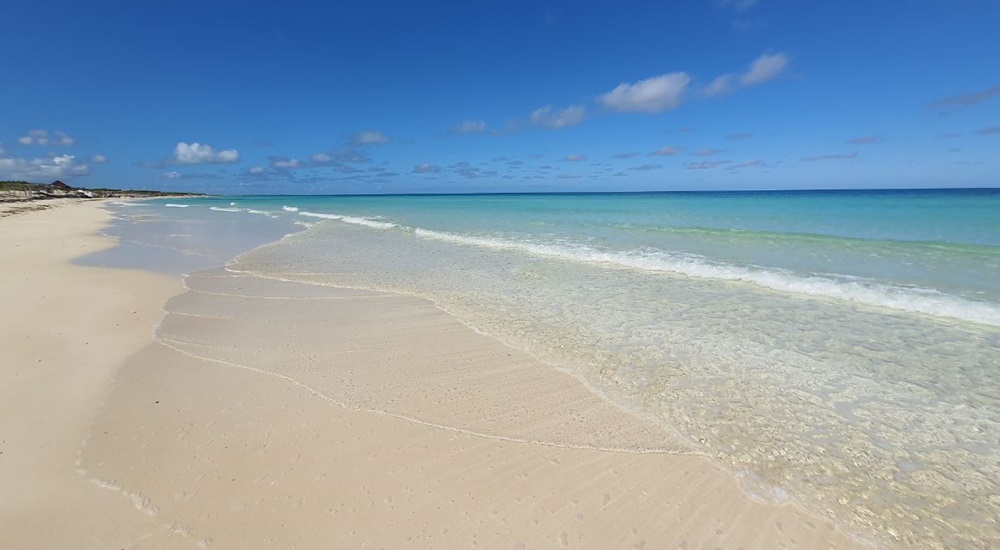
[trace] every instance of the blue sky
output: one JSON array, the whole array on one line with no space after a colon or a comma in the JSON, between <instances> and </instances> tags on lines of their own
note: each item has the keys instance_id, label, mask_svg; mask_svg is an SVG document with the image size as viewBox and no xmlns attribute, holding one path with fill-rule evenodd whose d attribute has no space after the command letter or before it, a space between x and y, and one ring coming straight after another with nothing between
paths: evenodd
<instances>
[{"instance_id":1,"label":"blue sky","mask_svg":"<svg viewBox=\"0 0 1000 550\"><path fill-rule=\"evenodd\" d=\"M524 1L510 0L321 2L123 1L12 0L0 6L6 44L0 89L0 179L61 180L83 188L104 186L235 193L358 193L1000 186L1000 2L976 0L837 0Z\"/></svg>"}]
</instances>

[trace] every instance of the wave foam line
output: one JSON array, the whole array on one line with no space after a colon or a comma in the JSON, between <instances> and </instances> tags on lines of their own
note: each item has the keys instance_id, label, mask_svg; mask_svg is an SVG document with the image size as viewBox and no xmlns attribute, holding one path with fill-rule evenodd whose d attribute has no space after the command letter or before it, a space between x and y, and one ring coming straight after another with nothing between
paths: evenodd
<instances>
[{"instance_id":1,"label":"wave foam line","mask_svg":"<svg viewBox=\"0 0 1000 550\"><path fill-rule=\"evenodd\" d=\"M167 203L163 205L166 207L177 208L187 208L191 205L185 204Z\"/></svg>"},{"instance_id":2,"label":"wave foam line","mask_svg":"<svg viewBox=\"0 0 1000 550\"><path fill-rule=\"evenodd\" d=\"M238 208L213 207L215 206L209 208L210 210L224 212L239 212L242 210Z\"/></svg>"},{"instance_id":3,"label":"wave foam line","mask_svg":"<svg viewBox=\"0 0 1000 550\"><path fill-rule=\"evenodd\" d=\"M573 247L472 236L412 227L414 235L435 240L502 250L512 250L575 262L614 266L653 272L674 273L702 279L722 280L747 283L782 292L837 299L860 304L964 321L984 325L1000 327L1000 308L984 303L947 295L933 289L919 288L907 288L858 279L850 280L837 280L816 275L797 275L781 269L751 268L728 264L714 263L701 256L660 251L640 252L615 252L603 251L584 246ZM398 224L336 214L325 214L302 211L299 215L340 221L382 230L396 228L412 230Z\"/></svg>"},{"instance_id":4,"label":"wave foam line","mask_svg":"<svg viewBox=\"0 0 1000 550\"><path fill-rule=\"evenodd\" d=\"M647 271L676 273L698 278L744 282L779 291L838 299L863 304L941 317L947 317L980 324L1000 327L1000 309L987 304L946 295L932 289L906 288L872 282L840 281L818 276L803 276L780 270L760 268L754 269L733 265L712 263L701 257L661 252L609 252L581 246L577 248L461 235L418 228L413 231L418 236L447 242L506 250L516 250L542 256L577 262L610 265Z\"/></svg>"},{"instance_id":5,"label":"wave foam line","mask_svg":"<svg viewBox=\"0 0 1000 550\"><path fill-rule=\"evenodd\" d=\"M389 229L399 227L396 223L382 222L368 218L330 214L317 213L305 211L300 211L298 215L324 219L336 220L351 224L364 226L377 229Z\"/></svg>"}]
</instances>

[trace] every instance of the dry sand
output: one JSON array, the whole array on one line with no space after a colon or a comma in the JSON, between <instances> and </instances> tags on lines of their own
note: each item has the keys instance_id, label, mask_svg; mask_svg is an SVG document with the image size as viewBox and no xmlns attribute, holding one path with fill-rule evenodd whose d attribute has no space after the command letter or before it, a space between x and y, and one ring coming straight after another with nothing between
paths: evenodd
<instances>
[{"instance_id":1,"label":"dry sand","mask_svg":"<svg viewBox=\"0 0 1000 550\"><path fill-rule=\"evenodd\" d=\"M858 546L830 524L790 506L764 505L744 496L734 477L702 457L674 454L681 444L661 429L598 398L579 381L470 329L423 300L394 295L270 281L217 269L188 277L183 294L178 280L148 273L72 266L69 259L112 244L92 234L108 215L87 203L0 219L0 284L4 356L0 380L0 548L629 548L850 548ZM165 314L154 341L151 333L165 303Z\"/></svg>"}]
</instances>

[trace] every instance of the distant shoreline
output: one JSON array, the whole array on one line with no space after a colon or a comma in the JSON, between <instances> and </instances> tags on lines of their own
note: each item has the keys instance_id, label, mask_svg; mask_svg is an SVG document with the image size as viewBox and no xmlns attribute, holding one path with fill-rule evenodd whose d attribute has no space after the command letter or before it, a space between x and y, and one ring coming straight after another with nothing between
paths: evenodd
<instances>
[{"instance_id":1,"label":"distant shoreline","mask_svg":"<svg viewBox=\"0 0 1000 550\"><path fill-rule=\"evenodd\" d=\"M58 181L48 184L40 184L21 181L0 181L0 203L20 202L72 198L77 199L134 198L202 197L209 196L201 193L167 192L150 190L132 189L90 188L75 188Z\"/></svg>"}]
</instances>

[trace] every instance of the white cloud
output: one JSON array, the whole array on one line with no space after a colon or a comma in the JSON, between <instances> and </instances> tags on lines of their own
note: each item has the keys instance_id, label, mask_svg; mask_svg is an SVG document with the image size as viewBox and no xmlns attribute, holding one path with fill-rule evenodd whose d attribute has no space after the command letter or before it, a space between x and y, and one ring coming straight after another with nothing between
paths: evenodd
<instances>
[{"instance_id":1,"label":"white cloud","mask_svg":"<svg viewBox=\"0 0 1000 550\"><path fill-rule=\"evenodd\" d=\"M54 131L51 136L47 130L37 130L29 130L28 135L18 138L18 142L23 145L60 146L70 146L75 144L75 139L60 131Z\"/></svg>"},{"instance_id":2,"label":"white cloud","mask_svg":"<svg viewBox=\"0 0 1000 550\"><path fill-rule=\"evenodd\" d=\"M717 77L699 91L703 97L719 97L727 95L733 92L738 88L756 85L773 79L783 73L790 63L790 57L784 53L764 54L757 57L746 72L741 74L724 74Z\"/></svg>"},{"instance_id":3,"label":"white cloud","mask_svg":"<svg viewBox=\"0 0 1000 550\"><path fill-rule=\"evenodd\" d=\"M182 177L182 174L176 171L172 171L164 173L160 176L164 179L178 179Z\"/></svg>"},{"instance_id":4,"label":"white cloud","mask_svg":"<svg viewBox=\"0 0 1000 550\"><path fill-rule=\"evenodd\" d=\"M349 140L352 145L377 145L389 143L389 139L386 135L379 131L368 130L358 133Z\"/></svg>"},{"instance_id":5,"label":"white cloud","mask_svg":"<svg viewBox=\"0 0 1000 550\"><path fill-rule=\"evenodd\" d=\"M775 54L763 54L754 60L749 70L741 76L740 81L743 86L750 86L762 83L772 79L781 74L787 67L789 63L789 57L783 53L777 53Z\"/></svg>"},{"instance_id":6,"label":"white cloud","mask_svg":"<svg viewBox=\"0 0 1000 550\"><path fill-rule=\"evenodd\" d=\"M718 97L726 95L732 92L734 87L732 82L733 78L729 73L716 78L707 86L703 90L704 95L711 97Z\"/></svg>"},{"instance_id":7,"label":"white cloud","mask_svg":"<svg viewBox=\"0 0 1000 550\"><path fill-rule=\"evenodd\" d=\"M439 173L441 171L441 167L439 166L427 163L423 163L414 167L413 172L421 174L435 173Z\"/></svg>"},{"instance_id":8,"label":"white cloud","mask_svg":"<svg viewBox=\"0 0 1000 550\"><path fill-rule=\"evenodd\" d=\"M263 167L259 166L253 166L249 168L248 172L251 174L259 174L264 172L265 170Z\"/></svg>"},{"instance_id":9,"label":"white cloud","mask_svg":"<svg viewBox=\"0 0 1000 550\"><path fill-rule=\"evenodd\" d=\"M451 128L451 132L459 134L482 133L486 130L486 126L485 122L477 120L464 120L462 123L454 124Z\"/></svg>"},{"instance_id":10,"label":"white cloud","mask_svg":"<svg viewBox=\"0 0 1000 550\"><path fill-rule=\"evenodd\" d=\"M529 119L531 123L546 128L557 129L576 125L582 122L586 117L586 107L578 105L570 106L563 109L553 109L551 104L533 111Z\"/></svg>"},{"instance_id":11,"label":"white cloud","mask_svg":"<svg viewBox=\"0 0 1000 550\"><path fill-rule=\"evenodd\" d=\"M78 163L75 156L51 154L44 158L32 158L11 156L0 147L0 179L27 180L43 181L51 179L61 179L76 176L85 176L90 174L89 165Z\"/></svg>"},{"instance_id":12,"label":"white cloud","mask_svg":"<svg viewBox=\"0 0 1000 550\"><path fill-rule=\"evenodd\" d=\"M69 146L75 144L75 140L61 131L56 131L55 133L57 138L60 145Z\"/></svg>"},{"instance_id":13,"label":"white cloud","mask_svg":"<svg viewBox=\"0 0 1000 550\"><path fill-rule=\"evenodd\" d=\"M599 97L599 101L605 106L616 111L657 113L676 108L682 102L684 93L691 80L690 76L683 72L673 72L632 83L621 83L611 91Z\"/></svg>"},{"instance_id":14,"label":"white cloud","mask_svg":"<svg viewBox=\"0 0 1000 550\"><path fill-rule=\"evenodd\" d=\"M240 158L239 152L235 149L216 151L212 146L195 142L190 144L179 142L169 162L177 164L221 164L238 162Z\"/></svg>"},{"instance_id":15,"label":"white cloud","mask_svg":"<svg viewBox=\"0 0 1000 550\"><path fill-rule=\"evenodd\" d=\"M277 169L292 169L301 167L301 162L297 159L293 158L289 159L277 157L272 157L270 160L270 167Z\"/></svg>"},{"instance_id":16,"label":"white cloud","mask_svg":"<svg viewBox=\"0 0 1000 550\"><path fill-rule=\"evenodd\" d=\"M578 162L583 161L587 159L586 155L580 154L573 154L565 156L563 160L571 162Z\"/></svg>"},{"instance_id":17,"label":"white cloud","mask_svg":"<svg viewBox=\"0 0 1000 550\"><path fill-rule=\"evenodd\" d=\"M675 146L665 146L649 154L656 156L671 156L676 155L682 152L682 148Z\"/></svg>"},{"instance_id":18,"label":"white cloud","mask_svg":"<svg viewBox=\"0 0 1000 550\"><path fill-rule=\"evenodd\" d=\"M330 163L331 159L330 155L323 153L318 153L311 156L309 160L313 163L318 164Z\"/></svg>"},{"instance_id":19,"label":"white cloud","mask_svg":"<svg viewBox=\"0 0 1000 550\"><path fill-rule=\"evenodd\" d=\"M108 161L108 156L100 154L96 154L92 156L91 161L96 164L106 164Z\"/></svg>"}]
</instances>

